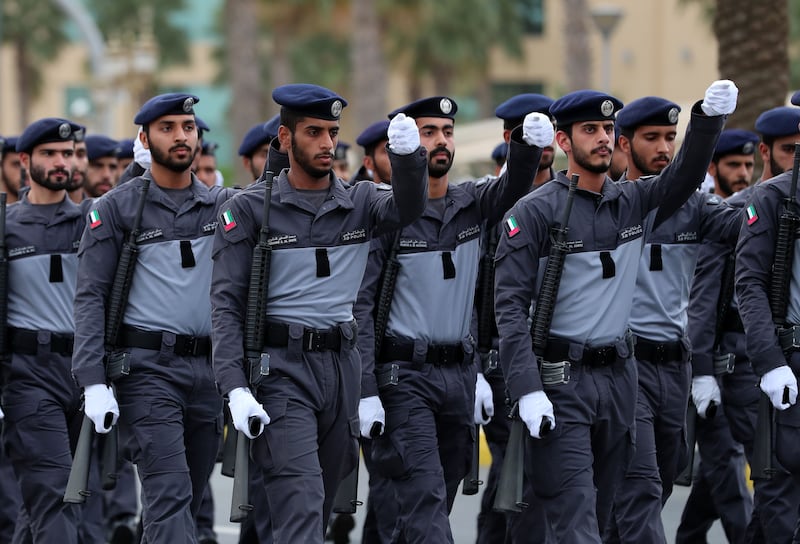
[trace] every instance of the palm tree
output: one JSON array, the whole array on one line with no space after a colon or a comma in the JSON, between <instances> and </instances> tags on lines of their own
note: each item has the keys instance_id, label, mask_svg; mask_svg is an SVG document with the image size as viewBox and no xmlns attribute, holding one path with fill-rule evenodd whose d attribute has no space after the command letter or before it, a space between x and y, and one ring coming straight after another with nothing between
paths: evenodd
<instances>
[{"instance_id":1,"label":"palm tree","mask_svg":"<svg viewBox=\"0 0 800 544\"><path fill-rule=\"evenodd\" d=\"M41 67L55 58L67 40L62 18L54 15L54 6L49 0L1 0L0 5L0 18L2 22L2 43L10 45L13 52L14 71L17 75L18 87L18 108L21 126L26 126L31 120L31 105L40 94L43 79Z\"/></svg>"}]
</instances>

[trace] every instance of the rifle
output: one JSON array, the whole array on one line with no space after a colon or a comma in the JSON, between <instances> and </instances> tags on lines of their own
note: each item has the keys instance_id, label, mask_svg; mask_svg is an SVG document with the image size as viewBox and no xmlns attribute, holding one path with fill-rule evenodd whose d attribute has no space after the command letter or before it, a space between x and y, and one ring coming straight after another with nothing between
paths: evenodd
<instances>
[{"instance_id":1,"label":"rifle","mask_svg":"<svg viewBox=\"0 0 800 544\"><path fill-rule=\"evenodd\" d=\"M106 319L104 363L108 380L113 383L116 379L129 373L130 365L130 357L128 353L117 349L117 341L127 303L139 249L137 240L139 233L142 216L150 183L149 179L143 178L137 209L131 230L122 247L112 285L108 297ZM83 503L89 494L88 483L93 423L88 417L84 417L75 454L63 500L68 503ZM116 463L118 459L117 448L118 440L113 437L105 442L105 447L108 451L104 451L103 458L108 464L104 464L104 472L114 475L104 477L104 485L110 485L116 478ZM108 425L114 416L110 412L105 415ZM117 432L113 427L109 434Z\"/></svg>"},{"instance_id":2,"label":"rifle","mask_svg":"<svg viewBox=\"0 0 800 544\"><path fill-rule=\"evenodd\" d=\"M269 243L269 218L271 206L271 196L274 179L274 173L265 171L262 175L265 185L262 223L257 243L253 250L244 329L245 362L251 387L256 387L263 377L269 374L269 354L264 351L266 323L266 307L268 299L271 256L271 247ZM230 518L230 522L242 522L253 508L249 503L248 490L249 468L249 449L248 438L243 432L239 432L237 437L233 487ZM249 423L251 433L254 437L260 430L260 424L252 417Z\"/></svg>"},{"instance_id":3,"label":"rifle","mask_svg":"<svg viewBox=\"0 0 800 544\"><path fill-rule=\"evenodd\" d=\"M6 242L6 216L7 194L3 191L0 195L0 356L5 356L7 353L7 345L8 291L8 262Z\"/></svg>"},{"instance_id":4,"label":"rifle","mask_svg":"<svg viewBox=\"0 0 800 544\"><path fill-rule=\"evenodd\" d=\"M374 325L375 358L376 362L380 356L382 343L386 331L397 277L400 267L400 263L397 257L401 232L398 228L394 238L385 262L383 270L377 298L377 305L375 310Z\"/></svg>"},{"instance_id":5,"label":"rifle","mask_svg":"<svg viewBox=\"0 0 800 544\"><path fill-rule=\"evenodd\" d=\"M580 178L577 174L573 174L570 180L565 206L558 224L551 229L551 246L531 325L532 348L538 360L544 356L561 279L565 258L569 250L567 244L568 224L575 192ZM520 512L527 505L522 499L524 472L524 443L525 423L519 418L517 401L508 416L512 419L509 440L494 505L495 510ZM540 423L539 434L543 439L551 430L550 421L544 417ZM568 380L568 374L565 367L562 380Z\"/></svg>"},{"instance_id":6,"label":"rifle","mask_svg":"<svg viewBox=\"0 0 800 544\"><path fill-rule=\"evenodd\" d=\"M800 169L800 143L795 143L794 159L789 194L784 200L784 210L778 220L778 228L774 258L768 291L769 302L773 321L779 329L787 325L786 317L790 290L791 270L796 229L800 223L800 216L797 212L795 194L797 190L798 176ZM754 441L753 462L751 468L751 479L770 479L776 471L772 464L775 418L774 409L768 397L762 392L760 396ZM783 392L783 403L789 403L789 391L786 387Z\"/></svg>"},{"instance_id":7,"label":"rifle","mask_svg":"<svg viewBox=\"0 0 800 544\"><path fill-rule=\"evenodd\" d=\"M492 338L497 332L494 307L494 260L498 238L496 228L487 229L487 250L481 259L479 271L477 324L477 346L484 374L488 374L497 368L498 360L498 351L492 348ZM474 495L478 493L480 485L484 483L479 477L480 455L480 444L479 439L480 425L476 425L476 438L474 443L472 461L469 472L463 481L462 494L467 495Z\"/></svg>"}]
</instances>

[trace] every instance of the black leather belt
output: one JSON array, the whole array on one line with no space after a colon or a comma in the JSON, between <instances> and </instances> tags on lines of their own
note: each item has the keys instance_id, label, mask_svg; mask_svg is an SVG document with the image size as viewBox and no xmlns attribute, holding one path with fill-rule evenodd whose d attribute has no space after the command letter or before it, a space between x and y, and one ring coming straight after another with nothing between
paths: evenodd
<instances>
[{"instance_id":1,"label":"black leather belt","mask_svg":"<svg viewBox=\"0 0 800 544\"><path fill-rule=\"evenodd\" d=\"M339 351L341 347L341 333L338 327L330 329L322 330L303 328L302 349L306 351L318 352L319 351ZM290 340L289 329L289 325L280 323L267 323L265 337L265 345L275 347L284 347L288 346Z\"/></svg>"},{"instance_id":2,"label":"black leather belt","mask_svg":"<svg viewBox=\"0 0 800 544\"><path fill-rule=\"evenodd\" d=\"M584 347L580 361L573 361L592 367L602 367L610 365L618 360L617 349L615 345L607 345L609 346L591 347ZM570 343L554 339L549 339L543 357L544 360L549 362L572 361L570 357Z\"/></svg>"},{"instance_id":3,"label":"black leather belt","mask_svg":"<svg viewBox=\"0 0 800 544\"><path fill-rule=\"evenodd\" d=\"M744 328L739 312L733 309L729 309L724 318L722 325L722 330L726 332L731 332L744 333Z\"/></svg>"},{"instance_id":4,"label":"black leather belt","mask_svg":"<svg viewBox=\"0 0 800 544\"><path fill-rule=\"evenodd\" d=\"M123 327L120 331L118 340L118 344L122 347L132 347L150 350L161 351L163 343L163 333L154 331L143 331L128 327ZM206 336L200 337L176 334L173 352L179 356L204 356L211 353L211 342L210 337Z\"/></svg>"},{"instance_id":5,"label":"black leather belt","mask_svg":"<svg viewBox=\"0 0 800 544\"><path fill-rule=\"evenodd\" d=\"M428 345L424 361L422 362L439 366L449 366L460 365L464 360L464 352L462 343L456 344L432 344ZM413 342L408 342L390 338L385 338L382 344L379 362L383 363L393 361L402 361L415 362Z\"/></svg>"},{"instance_id":6,"label":"black leather belt","mask_svg":"<svg viewBox=\"0 0 800 544\"><path fill-rule=\"evenodd\" d=\"M684 359L684 350L681 342L655 342L636 336L634 351L637 360L650 362L654 364L660 364L672 362L682 362Z\"/></svg>"},{"instance_id":7,"label":"black leather belt","mask_svg":"<svg viewBox=\"0 0 800 544\"><path fill-rule=\"evenodd\" d=\"M40 345L38 340L40 331L9 327L8 331L10 347L10 352L15 353L29 355L36 355ZM47 349L51 352L66 356L71 356L73 351L74 337L72 334L50 333L50 344L40 344L43 348Z\"/></svg>"}]
</instances>

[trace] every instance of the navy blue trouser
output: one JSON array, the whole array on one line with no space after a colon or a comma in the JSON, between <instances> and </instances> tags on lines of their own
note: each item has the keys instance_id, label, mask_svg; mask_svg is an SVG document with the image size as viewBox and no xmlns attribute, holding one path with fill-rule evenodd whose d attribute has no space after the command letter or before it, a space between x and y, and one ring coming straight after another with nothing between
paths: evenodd
<instances>
[{"instance_id":1,"label":"navy blue trouser","mask_svg":"<svg viewBox=\"0 0 800 544\"><path fill-rule=\"evenodd\" d=\"M711 419L697 417L696 438L700 461L693 479L691 491L684 507L675 539L676 544L686 544L705 543L707 533L715 520L719 518L728 541L732 544L741 544L754 541L746 538L753 509L753 501L744 479L745 456L743 446L734 440L725 412L730 407L723 402Z\"/></svg>"},{"instance_id":2,"label":"navy blue trouser","mask_svg":"<svg viewBox=\"0 0 800 544\"><path fill-rule=\"evenodd\" d=\"M636 447L630 466L614 500L614 515L605 538L605 542L641 543L666 541L660 511L672 492L673 482L677 474L680 461L685 458L686 443L685 436L685 417L689 394L691 369L687 361L670 361L655 363L637 359L638 379L638 391L636 411Z\"/></svg>"},{"instance_id":3,"label":"navy blue trouser","mask_svg":"<svg viewBox=\"0 0 800 544\"><path fill-rule=\"evenodd\" d=\"M72 462L72 452L76 443L83 415L80 409L80 391L71 377L71 356L50 352L47 334L40 336L38 355L13 354L10 361L4 361L3 409L5 413L3 440L7 455L14 468L28 521L27 527L35 542L57 542L61 544L78 543L82 506L63 503L63 497Z\"/></svg>"},{"instance_id":4,"label":"navy blue trouser","mask_svg":"<svg viewBox=\"0 0 800 544\"><path fill-rule=\"evenodd\" d=\"M630 358L602 367L590 367L579 364L573 365L569 382L564 384L545 386L545 391L553 405L556 424L555 429L541 439L529 438L526 442L526 475L545 512L548 533L558 542L564 544L599 543L612 515L613 498L624 478L633 454L637 389L637 367Z\"/></svg>"},{"instance_id":5,"label":"navy blue trouser","mask_svg":"<svg viewBox=\"0 0 800 544\"><path fill-rule=\"evenodd\" d=\"M355 346L356 327L354 322L339 325L342 342L340 351L303 351L303 327L293 324L289 326L289 346L270 348L270 372L258 385L255 396L264 406L272 421L251 445L251 457L261 466L274 542L322 542L334 497L340 481L356 467L359 430L357 409L360 392L361 361Z\"/></svg>"},{"instance_id":6,"label":"navy blue trouser","mask_svg":"<svg viewBox=\"0 0 800 544\"><path fill-rule=\"evenodd\" d=\"M174 335L165 332L161 351L132 348L130 374L116 381L116 393L120 410L120 440L125 456L136 465L142 488L142 512L145 542L153 544L164 542L177 543L196 543L194 517L199 509L204 491L215 462L221 433L221 414L222 400L217 390L208 356L179 356L174 353Z\"/></svg>"},{"instance_id":7,"label":"navy blue trouser","mask_svg":"<svg viewBox=\"0 0 800 544\"><path fill-rule=\"evenodd\" d=\"M453 541L448 515L452 507L459 485L468 472L475 438L474 409L476 367L474 363L442 366L404 361L393 361L399 365L398 385L382 388L380 395L386 414L386 429L382 436L372 441L372 462L378 475L389 480L398 513L393 540L413 544L427 542L440 544Z\"/></svg>"},{"instance_id":8,"label":"navy blue trouser","mask_svg":"<svg viewBox=\"0 0 800 544\"><path fill-rule=\"evenodd\" d=\"M22 503L21 495L14 471L9 459L0 446L0 497L4 497L0 504L0 542L11 542L17 517Z\"/></svg>"}]
</instances>

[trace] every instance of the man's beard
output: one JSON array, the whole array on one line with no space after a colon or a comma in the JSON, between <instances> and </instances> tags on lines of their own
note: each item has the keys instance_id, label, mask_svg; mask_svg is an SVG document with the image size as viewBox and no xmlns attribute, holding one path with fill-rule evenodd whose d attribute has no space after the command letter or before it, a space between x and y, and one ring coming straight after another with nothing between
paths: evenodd
<instances>
[{"instance_id":1,"label":"man's beard","mask_svg":"<svg viewBox=\"0 0 800 544\"><path fill-rule=\"evenodd\" d=\"M194 153L188 145L180 144L170 148L166 153L157 147L151 145L150 149L152 161L176 173L182 173L189 169L194 159ZM186 159L175 159L171 157L170 152L174 151L180 149L184 149L188 150Z\"/></svg>"},{"instance_id":2,"label":"man's beard","mask_svg":"<svg viewBox=\"0 0 800 544\"><path fill-rule=\"evenodd\" d=\"M651 168L647 165L646 160L633 149L633 146L631 146L631 158L634 165L643 175L656 175L660 174L663 169L655 169ZM665 155L661 156L660 154L659 158L664 158L669 162L669 157Z\"/></svg>"},{"instance_id":3,"label":"man's beard","mask_svg":"<svg viewBox=\"0 0 800 544\"><path fill-rule=\"evenodd\" d=\"M52 191L58 191L67 189L69 187L71 178L70 171L65 169L56 169L45 172L44 168L37 167L31 164L29 173L32 181ZM60 173L65 174L64 181L60 182L52 180L50 177Z\"/></svg>"},{"instance_id":4,"label":"man's beard","mask_svg":"<svg viewBox=\"0 0 800 544\"><path fill-rule=\"evenodd\" d=\"M452 167L453 159L453 154L445 147L440 146L434 149L429 153L428 170L429 177L434 178L440 178L447 174ZM439 159L433 159L433 156L438 153L444 153L447 155L447 159L446 163L439 163Z\"/></svg>"},{"instance_id":5,"label":"man's beard","mask_svg":"<svg viewBox=\"0 0 800 544\"><path fill-rule=\"evenodd\" d=\"M539 172L550 169L554 162L555 153L551 151L549 155L543 154L541 159L539 163L538 170Z\"/></svg>"},{"instance_id":6,"label":"man's beard","mask_svg":"<svg viewBox=\"0 0 800 544\"><path fill-rule=\"evenodd\" d=\"M599 164L593 164L590 162L591 152L585 153L573 146L573 158L578 165L589 172L600 174L608 172L610 166L611 158L610 152L607 160Z\"/></svg>"},{"instance_id":7,"label":"man's beard","mask_svg":"<svg viewBox=\"0 0 800 544\"><path fill-rule=\"evenodd\" d=\"M69 181L66 187L67 192L71 192L81 188L83 185L86 178L86 171L73 170L70 176Z\"/></svg>"},{"instance_id":8,"label":"man's beard","mask_svg":"<svg viewBox=\"0 0 800 544\"><path fill-rule=\"evenodd\" d=\"M293 156L296 162L304 172L313 178L317 179L329 176L331 169L323 169L314 167L311 163L311 159L297 146L294 138L292 139L291 147Z\"/></svg>"},{"instance_id":9,"label":"man's beard","mask_svg":"<svg viewBox=\"0 0 800 544\"><path fill-rule=\"evenodd\" d=\"M773 177L778 175L784 172L786 170L780 166L774 159L771 153L770 155L770 166L771 172Z\"/></svg>"}]
</instances>

